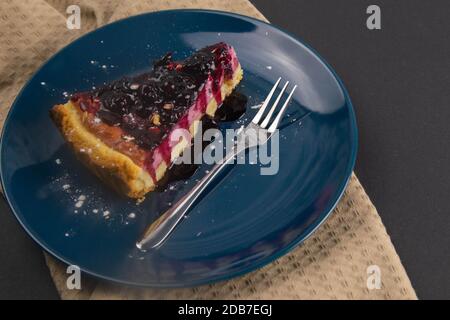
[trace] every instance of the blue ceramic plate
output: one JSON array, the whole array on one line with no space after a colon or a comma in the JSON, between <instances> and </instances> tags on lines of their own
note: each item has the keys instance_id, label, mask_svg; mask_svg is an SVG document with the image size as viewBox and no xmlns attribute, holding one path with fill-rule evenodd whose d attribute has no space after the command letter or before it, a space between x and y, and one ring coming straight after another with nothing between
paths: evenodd
<instances>
[{"instance_id":1,"label":"blue ceramic plate","mask_svg":"<svg viewBox=\"0 0 450 320\"><path fill-rule=\"evenodd\" d=\"M66 47L50 59L29 81L14 102L4 127L1 148L1 180L7 200L18 220L35 241L56 257L69 264L76 264L87 273L106 279L128 284L161 287L173 287L199 285L233 277L261 267L284 254L307 238L327 217L342 194L353 168L357 146L357 131L354 113L349 97L341 82L328 65L309 47L274 26L246 17L222 12L191 10L177 10L140 15L111 24L86 35ZM262 177L259 165L237 165L194 208L168 241L158 250L139 252L134 243L146 226L175 200L190 189L207 168L202 166L190 180L170 185L167 192L151 194L141 205L120 197L99 181L75 159L49 117L49 109L55 104L65 101L68 93L84 90L124 76L148 70L151 61L172 50L176 58L182 58L200 48L222 40L234 46L246 74L238 90L249 96L249 106L261 102L279 76L299 85L280 132L279 174ZM222 129L239 125L253 116L257 109L249 108L239 122L223 124Z\"/></svg>"}]
</instances>

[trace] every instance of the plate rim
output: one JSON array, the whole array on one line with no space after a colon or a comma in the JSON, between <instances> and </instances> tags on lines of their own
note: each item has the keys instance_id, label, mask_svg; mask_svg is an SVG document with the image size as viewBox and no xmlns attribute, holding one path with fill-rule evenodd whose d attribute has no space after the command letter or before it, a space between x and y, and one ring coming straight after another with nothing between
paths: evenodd
<instances>
[{"instance_id":1,"label":"plate rim","mask_svg":"<svg viewBox=\"0 0 450 320\"><path fill-rule=\"evenodd\" d=\"M0 138L0 185L3 190L2 194L14 216L29 237L50 255L68 265L75 265L46 246L25 224L20 218L12 204L7 188L5 188L3 167L4 149L4 137L12 113L25 90L40 71L57 56L61 54L82 39L98 31L113 25L123 23L138 17L181 12L222 15L263 24L281 32L295 42L309 49L331 73L337 82L343 93L349 114L350 122L350 138L351 148L350 157L345 170L345 178L340 183L335 196L328 207L322 211L321 215L287 245L270 255L237 271L218 276L213 276L205 279L172 283L144 283L122 280L99 274L97 272L80 267L80 270L89 275L118 284L137 287L154 288L184 288L210 284L238 277L261 268L280 258L307 240L330 216L343 195L352 175L356 160L358 148L358 130L355 111L349 94L342 80L331 65L313 48L300 37L278 26L259 19L236 13L218 10L204 9L185 9L173 9L142 13L124 18L102 26L86 33L61 48L47 59L35 70L33 74L22 86L10 107L5 118Z\"/></svg>"}]
</instances>

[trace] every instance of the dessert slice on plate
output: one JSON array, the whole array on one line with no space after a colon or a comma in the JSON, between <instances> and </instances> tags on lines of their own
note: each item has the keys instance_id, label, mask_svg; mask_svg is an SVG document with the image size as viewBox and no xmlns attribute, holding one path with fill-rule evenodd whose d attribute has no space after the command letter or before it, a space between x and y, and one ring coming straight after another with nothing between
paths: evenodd
<instances>
[{"instance_id":1,"label":"dessert slice on plate","mask_svg":"<svg viewBox=\"0 0 450 320\"><path fill-rule=\"evenodd\" d=\"M192 138L196 133L199 121L206 116L212 117L225 99L242 79L243 72L233 48L225 43L219 43L199 50L183 61L173 61L170 53L155 63L152 71L130 78L124 78L96 90L76 94L65 104L54 106L51 110L51 116L66 140L80 160L102 180L120 192L132 198L140 198L154 189L174 160L181 155L184 149L191 145Z\"/></svg>"}]
</instances>

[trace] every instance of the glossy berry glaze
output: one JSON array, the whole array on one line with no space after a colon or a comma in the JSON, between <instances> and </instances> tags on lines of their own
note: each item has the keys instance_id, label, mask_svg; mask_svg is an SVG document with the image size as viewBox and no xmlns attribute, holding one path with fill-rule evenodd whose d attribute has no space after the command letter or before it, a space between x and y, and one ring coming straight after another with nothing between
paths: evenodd
<instances>
[{"instance_id":1,"label":"glossy berry glaze","mask_svg":"<svg viewBox=\"0 0 450 320\"><path fill-rule=\"evenodd\" d=\"M167 165L171 162L171 148L179 141L172 141L171 136L175 129L184 129L189 130L190 125L204 115L209 101L215 99L218 105L222 105L221 87L224 81L231 79L239 63L233 48L225 43L219 43L201 49L183 61L173 61L170 53L154 63L154 67L152 71L131 78L126 77L93 91L75 94L71 99L72 103L79 106L81 110L93 114L103 122L111 126L117 127L123 130L124 134L133 138L133 142L147 152L145 166L156 183L155 170L164 160Z\"/></svg>"}]
</instances>

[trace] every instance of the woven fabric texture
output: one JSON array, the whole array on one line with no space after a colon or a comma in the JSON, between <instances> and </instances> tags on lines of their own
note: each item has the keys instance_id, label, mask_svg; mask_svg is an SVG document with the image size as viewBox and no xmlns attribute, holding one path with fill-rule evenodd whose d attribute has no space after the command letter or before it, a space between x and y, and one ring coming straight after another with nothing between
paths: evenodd
<instances>
[{"instance_id":1,"label":"woven fabric texture","mask_svg":"<svg viewBox=\"0 0 450 320\"><path fill-rule=\"evenodd\" d=\"M83 276L81 290L68 290L66 286L66 266L47 254L46 261L58 291L63 299L417 299L414 290L376 210L355 175L352 175L343 197L328 220L306 241L288 254L261 269L235 279L201 287L180 289L156 289L127 287ZM234 12L265 20L264 16L247 0L220 1L216 0L145 0L131 1L109 0L105 1L83 0L3 0L0 4L0 87L0 121L1 127L8 110L19 90L43 62L59 49L85 33L107 23L139 13L178 8L204 8ZM73 3L81 7L82 22L80 31L66 29L66 8ZM372 265L379 266L381 273L381 288L369 290L367 285L368 269Z\"/></svg>"}]
</instances>

